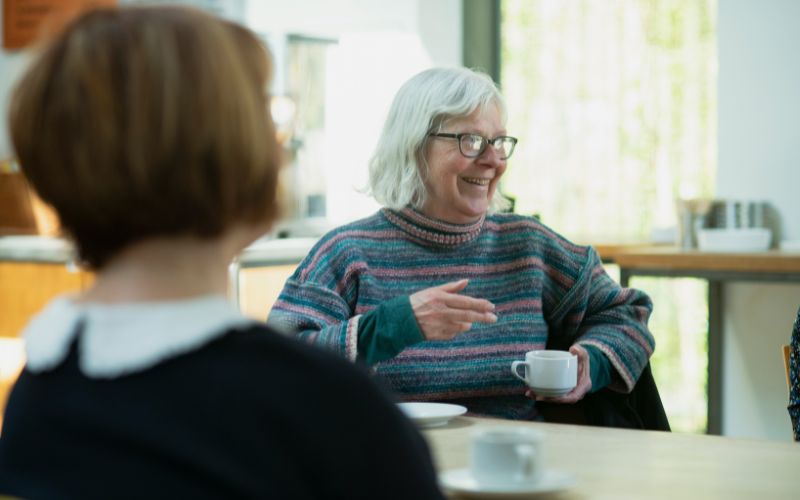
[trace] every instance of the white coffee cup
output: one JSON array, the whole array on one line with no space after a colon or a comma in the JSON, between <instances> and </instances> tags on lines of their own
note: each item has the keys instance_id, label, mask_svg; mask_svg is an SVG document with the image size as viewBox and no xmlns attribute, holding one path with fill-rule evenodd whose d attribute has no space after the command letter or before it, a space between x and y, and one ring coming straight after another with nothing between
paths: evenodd
<instances>
[{"instance_id":1,"label":"white coffee cup","mask_svg":"<svg viewBox=\"0 0 800 500\"><path fill-rule=\"evenodd\" d=\"M577 377L578 357L569 352L556 350L534 350L526 353L525 361L512 361L511 370L514 376L525 382L536 395L553 397L563 395L571 391L577 385ZM519 370L520 365L524 367L524 375L520 375Z\"/></svg>"},{"instance_id":2,"label":"white coffee cup","mask_svg":"<svg viewBox=\"0 0 800 500\"><path fill-rule=\"evenodd\" d=\"M470 471L472 476L481 486L490 487L506 487L517 484L526 484L534 482L539 478L543 462L543 448L544 434L537 430L519 426L507 426L503 427L491 427L477 430L472 434Z\"/></svg>"}]
</instances>

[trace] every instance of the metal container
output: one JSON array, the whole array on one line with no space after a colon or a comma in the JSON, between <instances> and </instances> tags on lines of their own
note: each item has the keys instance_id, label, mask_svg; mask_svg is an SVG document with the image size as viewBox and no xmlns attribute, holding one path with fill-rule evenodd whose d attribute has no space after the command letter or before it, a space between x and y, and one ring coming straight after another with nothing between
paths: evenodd
<instances>
[{"instance_id":1,"label":"metal container","mask_svg":"<svg viewBox=\"0 0 800 500\"><path fill-rule=\"evenodd\" d=\"M740 228L753 228L766 227L765 218L767 203L759 201L725 200L713 200L706 227L713 228L727 228L731 229Z\"/></svg>"}]
</instances>

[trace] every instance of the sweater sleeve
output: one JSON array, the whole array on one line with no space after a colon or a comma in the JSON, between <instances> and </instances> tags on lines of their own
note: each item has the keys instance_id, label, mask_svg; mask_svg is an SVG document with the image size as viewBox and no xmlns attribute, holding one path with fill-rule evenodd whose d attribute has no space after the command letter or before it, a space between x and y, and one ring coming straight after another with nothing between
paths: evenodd
<instances>
[{"instance_id":1,"label":"sweater sleeve","mask_svg":"<svg viewBox=\"0 0 800 500\"><path fill-rule=\"evenodd\" d=\"M611 369L610 362L600 350L594 346L589 344L583 344L590 358L590 377L592 384L590 392L595 393L608 386L611 381Z\"/></svg>"},{"instance_id":2,"label":"sweater sleeve","mask_svg":"<svg viewBox=\"0 0 800 500\"><path fill-rule=\"evenodd\" d=\"M394 357L407 347L423 340L423 336L416 321L407 295L385 301L369 311L361 314L354 314L353 308L344 297L345 292L337 292L337 288L358 292L358 287L350 283L343 283L338 287L327 287L303 277L309 276L305 271L307 263L305 261L286 283L267 320L270 325L313 344L338 353L350 360L360 360L369 365Z\"/></svg>"},{"instance_id":3,"label":"sweater sleeve","mask_svg":"<svg viewBox=\"0 0 800 500\"><path fill-rule=\"evenodd\" d=\"M556 342L566 347L576 344L594 348L603 354L613 368L610 378L609 388L629 392L633 388L655 347L655 341L647 326L653 303L646 294L635 289L623 288L607 275L597 254L590 246L584 255L565 251L564 261L575 263L575 280L562 290L545 294L557 298L547 314L551 334L559 337ZM552 287L558 289L563 283L558 284L553 283Z\"/></svg>"}]
</instances>

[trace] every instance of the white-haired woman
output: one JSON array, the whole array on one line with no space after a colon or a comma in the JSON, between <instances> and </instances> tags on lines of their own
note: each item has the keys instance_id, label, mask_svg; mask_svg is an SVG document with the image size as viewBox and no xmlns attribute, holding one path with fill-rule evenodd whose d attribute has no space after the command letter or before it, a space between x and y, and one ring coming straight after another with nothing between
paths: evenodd
<instances>
[{"instance_id":1,"label":"white-haired woman","mask_svg":"<svg viewBox=\"0 0 800 500\"><path fill-rule=\"evenodd\" d=\"M523 358L526 351L551 347L571 350L579 358L579 383L573 391L550 402L573 403L609 385L623 392L632 390L655 346L647 325L652 303L642 292L622 288L607 276L593 248L572 244L533 218L499 212L503 201L495 192L518 140L506 132L506 107L499 90L486 75L464 68L434 68L416 75L403 85L394 99L376 151L370 162L370 193L385 207L372 216L335 229L320 240L290 278L270 314L270 322L351 359L365 362L405 399L455 402L466 406L473 413L520 419L541 418L535 396L510 373L511 361Z\"/></svg>"}]
</instances>

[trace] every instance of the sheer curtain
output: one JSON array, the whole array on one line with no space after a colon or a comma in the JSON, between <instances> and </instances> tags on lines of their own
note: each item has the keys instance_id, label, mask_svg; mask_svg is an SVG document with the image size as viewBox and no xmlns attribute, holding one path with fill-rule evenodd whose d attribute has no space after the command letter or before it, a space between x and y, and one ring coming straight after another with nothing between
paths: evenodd
<instances>
[{"instance_id":1,"label":"sheer curtain","mask_svg":"<svg viewBox=\"0 0 800 500\"><path fill-rule=\"evenodd\" d=\"M712 196L716 166L716 109L717 103L716 0L503 0L501 22L501 85L509 106L508 133L521 139L500 189L516 199L516 212L539 215L545 223L571 239L584 243L648 241L654 230L676 227L676 199ZM702 280L637 279L631 284L651 294L656 305L650 324L658 344L652 364L673 428L686 431L702 431L705 426L706 312L706 285Z\"/></svg>"},{"instance_id":2,"label":"sheer curtain","mask_svg":"<svg viewBox=\"0 0 800 500\"><path fill-rule=\"evenodd\" d=\"M716 0L504 0L502 4L502 86L509 103L509 132L521 139L503 185L504 192L517 198L518 212L540 214L545 222L572 236L584 238L637 239L649 238L651 230L675 225L675 198L712 195L716 159Z\"/></svg>"}]
</instances>

